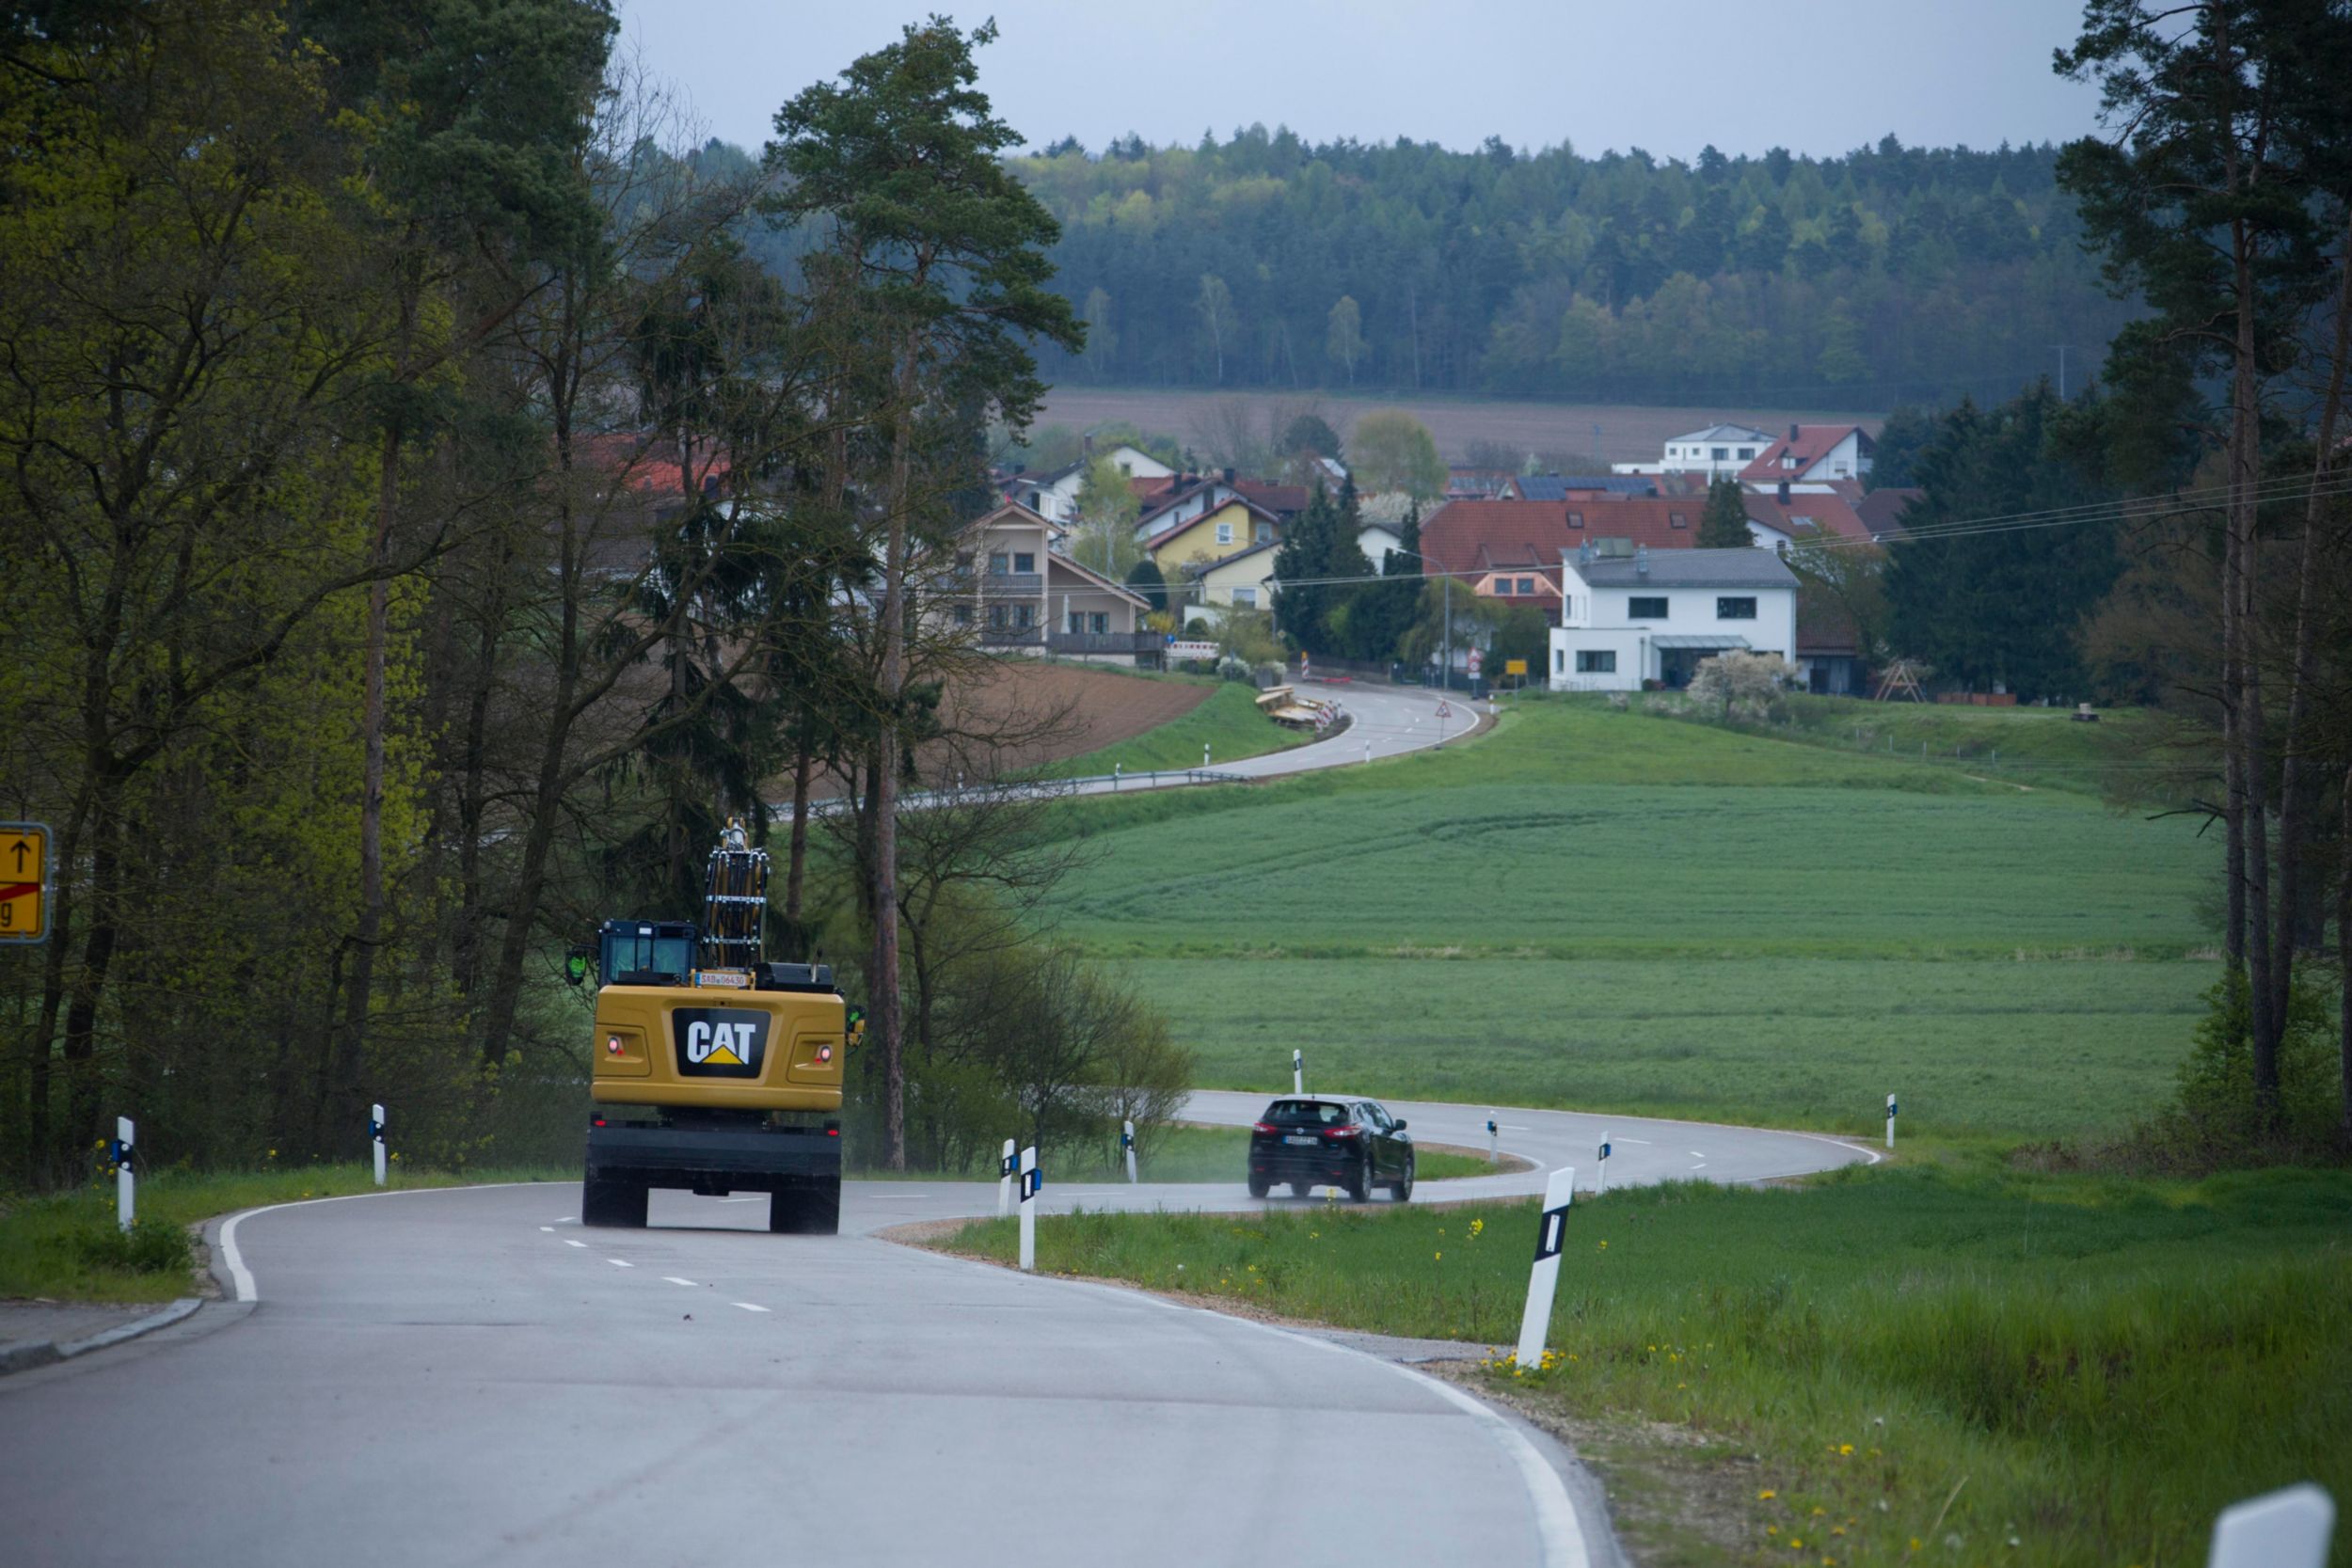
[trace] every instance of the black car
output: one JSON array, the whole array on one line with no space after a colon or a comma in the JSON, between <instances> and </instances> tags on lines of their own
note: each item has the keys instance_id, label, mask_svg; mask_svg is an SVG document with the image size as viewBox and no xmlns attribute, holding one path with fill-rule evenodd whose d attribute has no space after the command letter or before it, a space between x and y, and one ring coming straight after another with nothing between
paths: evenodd
<instances>
[{"instance_id":1,"label":"black car","mask_svg":"<svg viewBox=\"0 0 2352 1568\"><path fill-rule=\"evenodd\" d=\"M1415 1174L1414 1149L1404 1120L1393 1118L1375 1101L1340 1097L1298 1096L1275 1100L1253 1128L1248 1155L1248 1187L1252 1197L1264 1197L1275 1183L1288 1181L1294 1196L1304 1197L1316 1185L1340 1186L1357 1202L1367 1201L1374 1187L1385 1185L1396 1201L1409 1199Z\"/></svg>"}]
</instances>

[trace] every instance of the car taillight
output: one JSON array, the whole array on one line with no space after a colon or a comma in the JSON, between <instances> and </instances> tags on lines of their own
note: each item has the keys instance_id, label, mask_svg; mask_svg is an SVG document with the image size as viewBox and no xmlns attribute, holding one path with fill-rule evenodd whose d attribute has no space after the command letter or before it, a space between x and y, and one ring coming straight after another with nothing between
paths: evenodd
<instances>
[{"instance_id":1,"label":"car taillight","mask_svg":"<svg viewBox=\"0 0 2352 1568\"><path fill-rule=\"evenodd\" d=\"M1336 1127L1327 1130L1325 1136L1330 1138L1352 1138L1359 1136L1359 1129L1351 1125Z\"/></svg>"},{"instance_id":2,"label":"car taillight","mask_svg":"<svg viewBox=\"0 0 2352 1568\"><path fill-rule=\"evenodd\" d=\"M1253 1124L1253 1132L1260 1134L1274 1135L1279 1131L1272 1124L1264 1121L1260 1121Z\"/></svg>"}]
</instances>

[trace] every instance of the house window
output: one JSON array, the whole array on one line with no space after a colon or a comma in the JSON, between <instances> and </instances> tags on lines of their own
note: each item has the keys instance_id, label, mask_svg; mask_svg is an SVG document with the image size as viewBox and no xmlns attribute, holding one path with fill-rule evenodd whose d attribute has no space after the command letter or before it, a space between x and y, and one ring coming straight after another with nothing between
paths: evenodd
<instances>
[{"instance_id":1,"label":"house window","mask_svg":"<svg viewBox=\"0 0 2352 1568\"><path fill-rule=\"evenodd\" d=\"M1519 578L1517 582L1517 591L1519 595L1527 596L1532 595L1536 592L1534 579L1527 578Z\"/></svg>"},{"instance_id":2,"label":"house window","mask_svg":"<svg viewBox=\"0 0 2352 1568\"><path fill-rule=\"evenodd\" d=\"M1718 597L1716 613L1719 620L1756 620L1757 613L1757 600L1752 596L1731 597Z\"/></svg>"},{"instance_id":3,"label":"house window","mask_svg":"<svg viewBox=\"0 0 2352 1568\"><path fill-rule=\"evenodd\" d=\"M1687 515L1680 513L1672 513L1670 516L1671 527L1675 529L1686 529L1688 525Z\"/></svg>"},{"instance_id":4,"label":"house window","mask_svg":"<svg viewBox=\"0 0 2352 1568\"><path fill-rule=\"evenodd\" d=\"M1234 539L1233 524L1227 522L1221 522L1216 525L1216 543L1221 546L1233 544Z\"/></svg>"},{"instance_id":5,"label":"house window","mask_svg":"<svg viewBox=\"0 0 2352 1568\"><path fill-rule=\"evenodd\" d=\"M1104 634L1108 632L1108 614L1104 612L1089 612L1088 619L1088 631L1096 634Z\"/></svg>"},{"instance_id":6,"label":"house window","mask_svg":"<svg viewBox=\"0 0 2352 1568\"><path fill-rule=\"evenodd\" d=\"M1632 620L1663 620L1668 618L1668 599L1663 596L1635 596L1629 599L1628 617Z\"/></svg>"},{"instance_id":7,"label":"house window","mask_svg":"<svg viewBox=\"0 0 2352 1568\"><path fill-rule=\"evenodd\" d=\"M970 626L973 623L973 608L970 604L959 603L952 607L952 617L954 624L960 626Z\"/></svg>"},{"instance_id":8,"label":"house window","mask_svg":"<svg viewBox=\"0 0 2352 1568\"><path fill-rule=\"evenodd\" d=\"M1008 607L1001 603L989 605L989 626L993 628L1004 628L1008 624Z\"/></svg>"},{"instance_id":9,"label":"house window","mask_svg":"<svg viewBox=\"0 0 2352 1568\"><path fill-rule=\"evenodd\" d=\"M1727 461L1730 454L1729 449L1724 447L1711 448L1711 458L1715 461Z\"/></svg>"},{"instance_id":10,"label":"house window","mask_svg":"<svg viewBox=\"0 0 2352 1568\"><path fill-rule=\"evenodd\" d=\"M1738 450L1738 457L1742 460L1752 460L1755 455L1755 449L1751 447L1742 447Z\"/></svg>"},{"instance_id":11,"label":"house window","mask_svg":"<svg viewBox=\"0 0 2352 1568\"><path fill-rule=\"evenodd\" d=\"M1572 511L1567 514L1567 525L1573 529L1582 529L1585 525L1583 515L1580 512Z\"/></svg>"},{"instance_id":12,"label":"house window","mask_svg":"<svg viewBox=\"0 0 2352 1568\"><path fill-rule=\"evenodd\" d=\"M1616 655L1614 650L1580 650L1577 654L1577 673L1614 673L1616 667Z\"/></svg>"},{"instance_id":13,"label":"house window","mask_svg":"<svg viewBox=\"0 0 2352 1568\"><path fill-rule=\"evenodd\" d=\"M1238 608L1255 608L1257 603L1257 591L1253 588L1237 588L1232 591L1232 603Z\"/></svg>"},{"instance_id":14,"label":"house window","mask_svg":"<svg viewBox=\"0 0 2352 1568\"><path fill-rule=\"evenodd\" d=\"M1798 467L1798 458L1792 453L1785 453L1782 459L1783 469L1793 470Z\"/></svg>"},{"instance_id":15,"label":"house window","mask_svg":"<svg viewBox=\"0 0 2352 1568\"><path fill-rule=\"evenodd\" d=\"M993 575L1004 575L1010 569L1009 558L1005 552L993 552L990 557L990 572Z\"/></svg>"},{"instance_id":16,"label":"house window","mask_svg":"<svg viewBox=\"0 0 2352 1568\"><path fill-rule=\"evenodd\" d=\"M1015 553L1012 558L1012 570L1018 574L1034 574L1036 569L1034 553Z\"/></svg>"},{"instance_id":17,"label":"house window","mask_svg":"<svg viewBox=\"0 0 2352 1568\"><path fill-rule=\"evenodd\" d=\"M1554 648L1554 673L1565 673L1565 650Z\"/></svg>"},{"instance_id":18,"label":"house window","mask_svg":"<svg viewBox=\"0 0 2352 1568\"><path fill-rule=\"evenodd\" d=\"M1033 606L1024 603L1014 607L1014 626L1021 629L1031 629L1035 625L1035 613Z\"/></svg>"},{"instance_id":19,"label":"house window","mask_svg":"<svg viewBox=\"0 0 2352 1568\"><path fill-rule=\"evenodd\" d=\"M1270 522L1261 520L1255 525L1254 541L1261 544L1271 542L1273 538L1273 528Z\"/></svg>"}]
</instances>

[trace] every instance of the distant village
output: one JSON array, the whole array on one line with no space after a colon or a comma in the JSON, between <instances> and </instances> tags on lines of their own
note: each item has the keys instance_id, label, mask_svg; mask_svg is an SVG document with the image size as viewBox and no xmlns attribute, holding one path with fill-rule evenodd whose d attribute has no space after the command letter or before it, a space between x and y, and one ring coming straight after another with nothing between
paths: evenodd
<instances>
[{"instance_id":1,"label":"distant village","mask_svg":"<svg viewBox=\"0 0 2352 1568\"><path fill-rule=\"evenodd\" d=\"M1418 574L1502 607L1537 610L1549 629L1547 668L1514 673L1520 681L1564 690L1681 689L1705 659L1731 651L1778 656L1810 691L1840 695L1863 689L1867 673L1855 626L1830 594L1805 593L1791 552L1865 551L1899 533L1916 489L1868 487L1874 439L1861 424L1793 424L1773 432L1722 422L1667 439L1656 462L1613 463L1607 473L1546 473L1452 465L1442 498L1422 508L1402 492L1359 495L1356 542L1374 574L1391 575L1398 551L1419 561ZM1318 487L1335 493L1351 479L1340 458L1310 454L1281 480L1184 470L1124 440L1097 451L1090 436L1077 460L1047 473L999 472L1000 506L972 525L948 614L987 645L1067 656L1154 661L1186 631L1214 633L1231 612L1279 610L1281 544ZM1074 546L1082 488L1105 458L1124 474L1135 502L1132 540L1165 588L1166 610L1134 580L1087 563ZM1735 486L1752 549L1700 548L1702 510ZM1454 678L1481 674L1482 649L1474 632L1449 648Z\"/></svg>"}]
</instances>

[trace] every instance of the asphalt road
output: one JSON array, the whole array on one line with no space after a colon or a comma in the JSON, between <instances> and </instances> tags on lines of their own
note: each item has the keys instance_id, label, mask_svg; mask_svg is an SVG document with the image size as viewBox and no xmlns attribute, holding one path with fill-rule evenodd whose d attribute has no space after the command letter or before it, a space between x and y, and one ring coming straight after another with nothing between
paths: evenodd
<instances>
[{"instance_id":1,"label":"asphalt road","mask_svg":"<svg viewBox=\"0 0 2352 1568\"><path fill-rule=\"evenodd\" d=\"M1550 1441L1411 1369L1333 1343L1106 1287L1018 1275L874 1240L885 1225L993 1209L993 1185L866 1181L849 1188L840 1239L768 1236L762 1203L657 1193L646 1231L583 1230L571 1184L403 1193L260 1210L232 1222L233 1302L135 1344L0 1382L0 1558L11 1564L710 1563L777 1560L856 1563L1326 1563L1407 1560L1606 1565L1616 1560L1588 1478ZM1800 1135L1613 1118L1613 1183L1686 1175L1747 1180L1868 1157L1866 1149ZM1068 1187L1048 1183L1045 1207L1248 1206L1241 1186ZM1596 1117L1513 1110L1504 1147L1563 1164L1595 1138ZM1483 1110L1392 1102L1425 1138L1471 1144ZM1213 1122L1252 1119L1266 1096L1200 1093L1187 1115ZM1424 1185L1429 1197L1534 1191L1540 1172Z\"/></svg>"}]
</instances>

